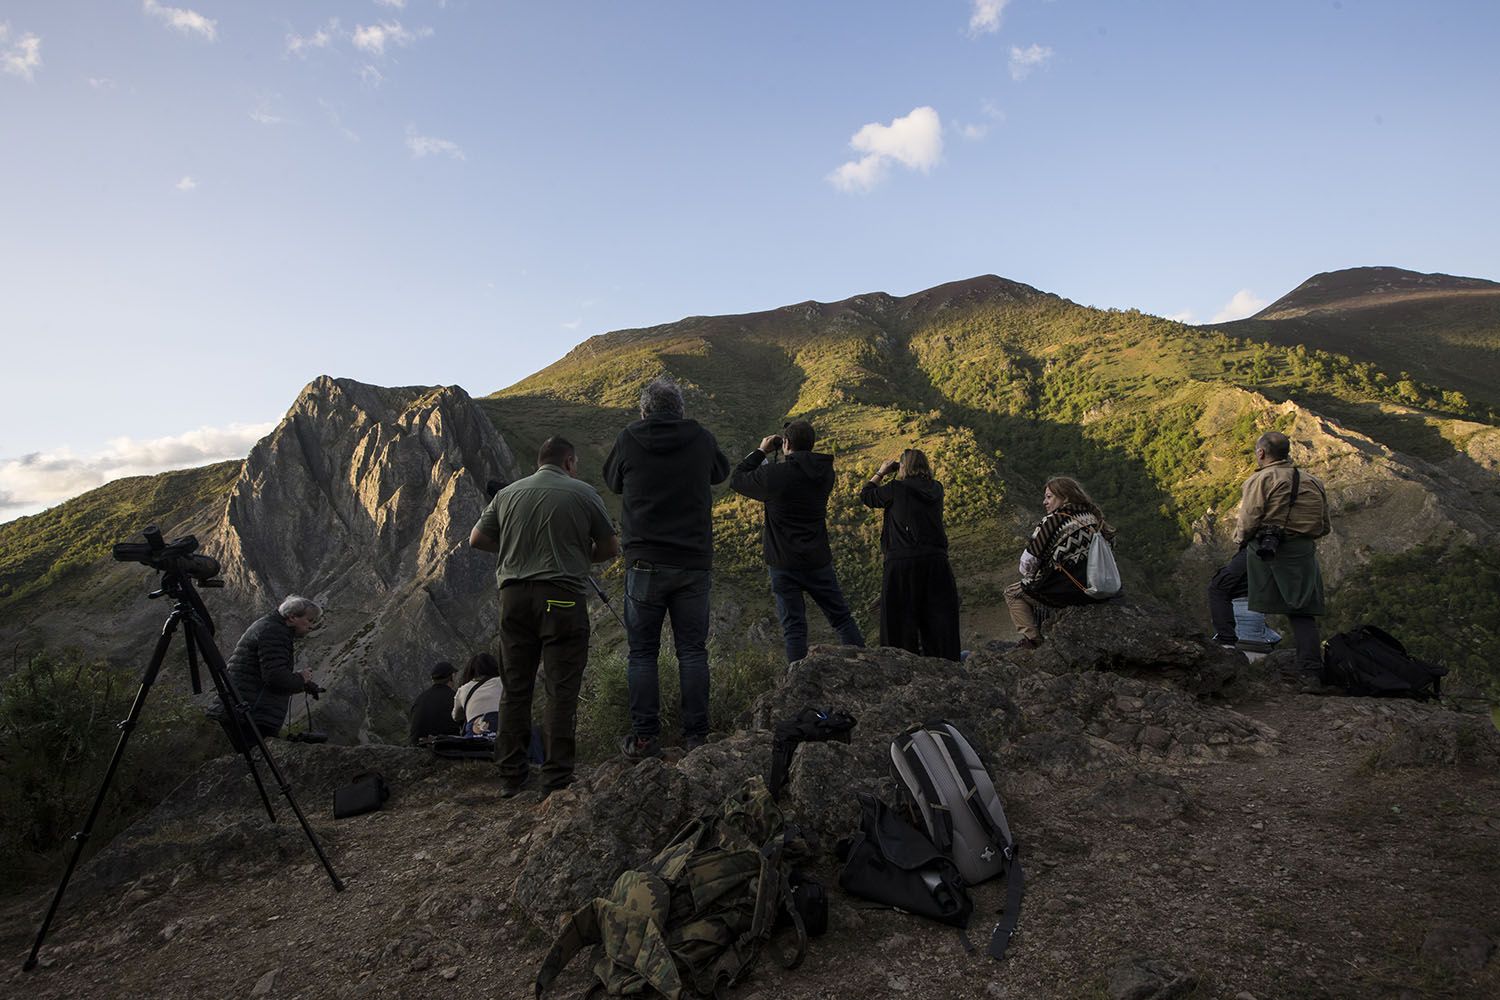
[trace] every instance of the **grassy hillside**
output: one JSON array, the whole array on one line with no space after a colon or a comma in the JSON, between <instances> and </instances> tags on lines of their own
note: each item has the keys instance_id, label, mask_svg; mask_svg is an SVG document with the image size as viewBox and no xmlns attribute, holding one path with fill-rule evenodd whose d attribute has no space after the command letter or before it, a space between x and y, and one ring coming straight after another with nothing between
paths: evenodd
<instances>
[{"instance_id":1,"label":"grassy hillside","mask_svg":"<svg viewBox=\"0 0 1500 1000\"><path fill-rule=\"evenodd\" d=\"M841 475L830 512L839 567L856 609L868 608L878 593L878 515L857 506L857 489L877 463L911 445L927 450L949 491L948 519L955 563L967 605L995 605L1026 530L1038 514L1041 483L1051 473L1077 474L1120 528L1119 551L1145 589L1173 597L1172 569L1204 512L1231 507L1250 467L1249 443L1278 419L1263 400L1299 402L1401 451L1439 461L1458 453L1457 418L1493 423L1493 415L1464 396L1334 352L1253 341L1128 311L1090 309L999 278L985 276L901 299L873 294L833 304L809 303L749 316L707 318L595 337L553 366L481 402L523 456L548 433L564 433L582 448L585 476L594 479L616 431L633 418L641 384L663 371L686 383L691 414L711 428L733 460L791 416L808 417L820 431L819 449L836 454ZM714 511L723 584L747 592L762 589L757 506L723 492Z\"/></svg>"},{"instance_id":2,"label":"grassy hillside","mask_svg":"<svg viewBox=\"0 0 1500 1000\"><path fill-rule=\"evenodd\" d=\"M118 480L36 515L25 517L0 525L0 612L45 592L49 599L61 599L68 582L97 560L107 557L114 542L136 540L144 527L155 522L166 531L209 502L225 498L243 463L231 461L198 468Z\"/></svg>"},{"instance_id":3,"label":"grassy hillside","mask_svg":"<svg viewBox=\"0 0 1500 1000\"><path fill-rule=\"evenodd\" d=\"M1489 409L1500 409L1500 283L1442 275L1426 275L1394 268L1357 268L1315 276L1250 319L1220 325L1218 329L1231 335L1293 348L1300 345L1366 360L1396 375L1397 381L1424 381L1439 385Z\"/></svg>"}]
</instances>

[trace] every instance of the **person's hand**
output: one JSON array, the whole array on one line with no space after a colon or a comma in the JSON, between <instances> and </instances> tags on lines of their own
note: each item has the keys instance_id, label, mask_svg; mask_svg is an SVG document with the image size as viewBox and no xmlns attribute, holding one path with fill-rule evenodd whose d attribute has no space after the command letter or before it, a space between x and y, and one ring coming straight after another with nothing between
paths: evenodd
<instances>
[{"instance_id":1,"label":"person's hand","mask_svg":"<svg viewBox=\"0 0 1500 1000\"><path fill-rule=\"evenodd\" d=\"M763 453L767 454L780 449L782 440L780 435L773 434L763 438L758 448Z\"/></svg>"},{"instance_id":2,"label":"person's hand","mask_svg":"<svg viewBox=\"0 0 1500 1000\"><path fill-rule=\"evenodd\" d=\"M882 465L879 470L881 475L892 475L899 471L900 465L899 460L889 460Z\"/></svg>"}]
</instances>

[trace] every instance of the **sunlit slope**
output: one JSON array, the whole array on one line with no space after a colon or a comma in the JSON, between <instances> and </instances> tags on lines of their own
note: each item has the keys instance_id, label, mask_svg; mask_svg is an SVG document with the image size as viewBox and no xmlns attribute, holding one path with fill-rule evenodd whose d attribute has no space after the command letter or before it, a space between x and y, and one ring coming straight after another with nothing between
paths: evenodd
<instances>
[{"instance_id":1,"label":"sunlit slope","mask_svg":"<svg viewBox=\"0 0 1500 1000\"><path fill-rule=\"evenodd\" d=\"M1461 453L1463 436L1488 424L1456 421L1463 413L1436 385L1410 389L1374 365L1338 355L1239 339L1129 311L1098 311L997 277L981 277L901 298L875 293L832 304L807 303L755 315L705 318L595 337L555 365L483 401L504 434L525 454L549 431L568 435L585 450L585 474L593 477L616 430L633 417L639 386L658 373L668 372L688 385L691 413L715 431L735 459L792 415L814 420L825 448L840 456L841 480L834 515L860 585L873 584L875 520L856 506L857 489L877 462L910 445L927 449L949 489L949 522L972 595L992 597L996 571L1012 564L1021 529L1034 517L1041 481L1053 472L1081 477L1121 528L1121 552L1160 585L1205 513L1231 505L1250 466L1249 444L1264 427L1291 427L1301 409L1322 413L1398 453L1419 452L1436 461ZM727 496L720 500L721 563L748 572L755 570L754 508Z\"/></svg>"},{"instance_id":2,"label":"sunlit slope","mask_svg":"<svg viewBox=\"0 0 1500 1000\"><path fill-rule=\"evenodd\" d=\"M1224 332L1286 346L1305 345L1368 360L1394 374L1409 373L1412 380L1430 382L1494 408L1500 408L1500 282L1438 274L1425 274L1388 267L1362 267L1316 275L1250 319L1219 325Z\"/></svg>"}]
</instances>

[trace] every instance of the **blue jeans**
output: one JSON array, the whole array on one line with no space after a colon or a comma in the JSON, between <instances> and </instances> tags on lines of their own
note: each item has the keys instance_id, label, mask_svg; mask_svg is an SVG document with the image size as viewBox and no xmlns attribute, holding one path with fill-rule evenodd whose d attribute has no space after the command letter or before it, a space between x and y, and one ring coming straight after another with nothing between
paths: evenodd
<instances>
[{"instance_id":1,"label":"blue jeans","mask_svg":"<svg viewBox=\"0 0 1500 1000\"><path fill-rule=\"evenodd\" d=\"M710 680L707 647L711 570L653 564L635 559L626 571L625 620L629 647L627 676L632 729L636 736L651 737L660 735L660 699L658 664L663 620L670 614L679 670L682 736L687 737L706 737L709 729L709 694Z\"/></svg>"},{"instance_id":2,"label":"blue jeans","mask_svg":"<svg viewBox=\"0 0 1500 1000\"><path fill-rule=\"evenodd\" d=\"M850 611L838 583L833 564L816 569L788 569L771 567L769 571L771 586L784 636L786 656L789 663L802 659L807 653L807 623L804 593L813 599L837 634L841 644L864 647L864 638Z\"/></svg>"}]
</instances>

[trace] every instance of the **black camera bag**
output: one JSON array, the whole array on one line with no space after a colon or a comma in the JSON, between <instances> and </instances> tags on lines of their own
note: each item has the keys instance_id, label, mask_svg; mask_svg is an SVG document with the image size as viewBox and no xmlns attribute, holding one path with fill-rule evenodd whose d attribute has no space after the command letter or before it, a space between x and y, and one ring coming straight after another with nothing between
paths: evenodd
<instances>
[{"instance_id":1,"label":"black camera bag","mask_svg":"<svg viewBox=\"0 0 1500 1000\"><path fill-rule=\"evenodd\" d=\"M389 786L378 772L365 772L354 777L350 783L335 790L333 806L334 819L341 819L379 810L390 796Z\"/></svg>"},{"instance_id":2,"label":"black camera bag","mask_svg":"<svg viewBox=\"0 0 1500 1000\"><path fill-rule=\"evenodd\" d=\"M927 835L906 821L879 798L860 792L861 830L849 841L838 885L853 895L965 929L971 921L973 905L956 865L939 851Z\"/></svg>"},{"instance_id":3,"label":"black camera bag","mask_svg":"<svg viewBox=\"0 0 1500 1000\"><path fill-rule=\"evenodd\" d=\"M828 900L825 888L818 880L800 869L793 869L787 879L787 891L790 897L790 905L800 917L808 937L818 937L826 933L828 926ZM778 918L778 924L792 925L791 915L783 911Z\"/></svg>"}]
</instances>

